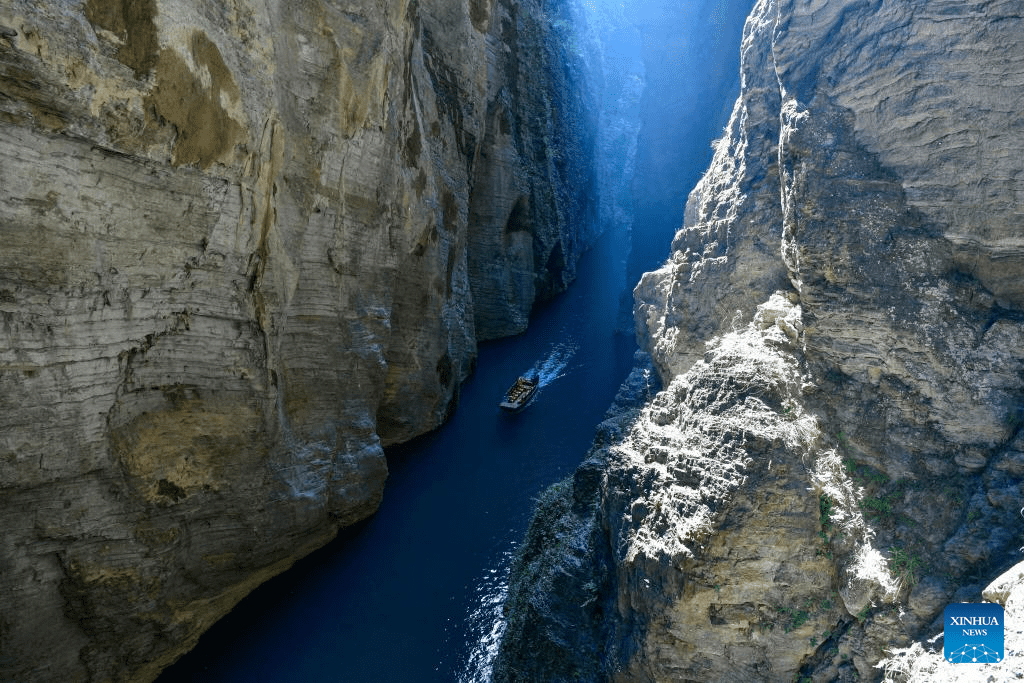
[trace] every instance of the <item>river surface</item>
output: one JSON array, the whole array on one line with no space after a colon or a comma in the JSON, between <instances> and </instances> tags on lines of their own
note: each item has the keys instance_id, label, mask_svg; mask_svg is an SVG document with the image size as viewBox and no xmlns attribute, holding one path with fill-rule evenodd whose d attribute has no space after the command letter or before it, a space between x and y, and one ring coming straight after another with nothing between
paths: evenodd
<instances>
[{"instance_id":1,"label":"river surface","mask_svg":"<svg viewBox=\"0 0 1024 683\"><path fill-rule=\"evenodd\" d=\"M166 671L159 681L401 683L490 681L490 667L504 624L501 611L511 560L526 530L536 497L546 487L571 473L584 457L600 421L631 366L634 346L632 329L616 331L617 308L625 283L626 235L605 234L579 262L577 279L567 292L535 312L526 334L481 345L476 373L462 386L461 401L453 419L436 431L388 452L390 474L381 507L372 518L342 532L338 539L256 590L202 638L196 649ZM526 410L516 415L503 414L497 404L516 377L530 372L539 374L542 385Z\"/></svg>"}]
</instances>

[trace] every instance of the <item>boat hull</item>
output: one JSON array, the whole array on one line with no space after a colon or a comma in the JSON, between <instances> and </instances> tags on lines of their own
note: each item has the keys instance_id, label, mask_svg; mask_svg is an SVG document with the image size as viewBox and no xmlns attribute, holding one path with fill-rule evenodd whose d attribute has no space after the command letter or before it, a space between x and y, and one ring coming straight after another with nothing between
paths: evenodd
<instances>
[{"instance_id":1,"label":"boat hull","mask_svg":"<svg viewBox=\"0 0 1024 683\"><path fill-rule=\"evenodd\" d=\"M538 384L536 380L520 377L516 382L508 391L504 399L498 406L508 412L516 413L521 411L529 404L536 392Z\"/></svg>"}]
</instances>

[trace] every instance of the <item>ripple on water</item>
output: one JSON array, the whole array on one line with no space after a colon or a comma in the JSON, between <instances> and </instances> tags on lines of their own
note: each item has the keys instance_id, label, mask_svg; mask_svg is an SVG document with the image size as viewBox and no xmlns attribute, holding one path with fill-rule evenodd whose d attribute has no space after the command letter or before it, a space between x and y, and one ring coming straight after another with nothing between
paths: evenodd
<instances>
[{"instance_id":1,"label":"ripple on water","mask_svg":"<svg viewBox=\"0 0 1024 683\"><path fill-rule=\"evenodd\" d=\"M500 641L506 627L506 622L503 612L503 606L507 597L510 570L514 555L514 550L509 550L502 554L496 567L489 568L479 579L474 587L474 607L467 619L469 638L467 658L457 676L458 683L489 683L492 678L494 660L497 654Z\"/></svg>"},{"instance_id":2,"label":"ripple on water","mask_svg":"<svg viewBox=\"0 0 1024 683\"><path fill-rule=\"evenodd\" d=\"M528 374L538 377L541 389L557 379L564 376L564 371L579 348L578 342L573 340L553 344L547 355L535 363Z\"/></svg>"}]
</instances>

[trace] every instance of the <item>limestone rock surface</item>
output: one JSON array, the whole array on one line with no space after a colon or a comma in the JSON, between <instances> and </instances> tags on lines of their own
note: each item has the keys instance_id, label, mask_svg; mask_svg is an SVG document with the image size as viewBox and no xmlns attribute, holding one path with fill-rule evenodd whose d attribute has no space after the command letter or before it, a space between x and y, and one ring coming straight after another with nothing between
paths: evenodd
<instances>
[{"instance_id":1,"label":"limestone rock surface","mask_svg":"<svg viewBox=\"0 0 1024 683\"><path fill-rule=\"evenodd\" d=\"M433 429L453 409L480 339L522 331L534 301L564 289L591 234L592 106L583 89L583 68L550 29L565 6L534 0L279 2L180 0L59 0L43 3L13 0L0 6L0 566L0 680L151 680L253 587L377 508L388 472L382 447Z\"/></svg>"},{"instance_id":2,"label":"limestone rock surface","mask_svg":"<svg viewBox=\"0 0 1024 683\"><path fill-rule=\"evenodd\" d=\"M980 600L984 584L1015 561L1024 542L1020 514L1024 410L1024 309L1018 295L1024 155L1018 86L1024 76L1024 20L1018 3L759 0L748 19L741 48L741 93L708 171L692 192L668 262L642 279L635 292L638 334L667 388L604 440L565 489L563 505L543 507L530 534L514 577L501 680L571 680L580 671L593 680L874 680L887 652L933 632L946 603ZM523 668L526 651L545 653L537 669Z\"/></svg>"}]
</instances>

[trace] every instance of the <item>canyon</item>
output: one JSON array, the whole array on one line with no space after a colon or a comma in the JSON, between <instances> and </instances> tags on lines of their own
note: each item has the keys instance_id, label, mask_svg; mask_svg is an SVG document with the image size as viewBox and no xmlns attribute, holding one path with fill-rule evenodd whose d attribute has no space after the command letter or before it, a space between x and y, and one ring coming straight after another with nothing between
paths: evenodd
<instances>
[{"instance_id":1,"label":"canyon","mask_svg":"<svg viewBox=\"0 0 1024 683\"><path fill-rule=\"evenodd\" d=\"M435 428L456 409L460 383L473 371L477 342L523 331L533 306L565 289L598 229L594 155L596 108L582 60L565 46L569 4L528 0L349 2L273 2L184 0L15 2L0 7L0 310L4 319L0 343L0 678L7 680L152 680L252 589L378 508L388 473L383 449Z\"/></svg>"},{"instance_id":2,"label":"canyon","mask_svg":"<svg viewBox=\"0 0 1024 683\"><path fill-rule=\"evenodd\" d=\"M0 673L0 680L152 681L252 590L379 509L388 476L387 448L403 444L451 419L482 342L522 333L536 307L569 287L583 252L611 225L630 229L634 320L641 353L574 474L542 493L496 614L501 649L485 667L495 681L937 681L965 675L934 651L946 604L989 600L1021 615L1024 476L1024 16L1015 0L779 0L622 3L589 27L571 0L384 1L10 0L0 8ZM1022 675L1020 629L1007 628L1008 659L984 672L1002 678ZM706 162L683 146L719 135ZM643 254L666 249L661 266L640 276ZM705 86L687 77L703 67Z\"/></svg>"},{"instance_id":3,"label":"canyon","mask_svg":"<svg viewBox=\"0 0 1024 683\"><path fill-rule=\"evenodd\" d=\"M495 666L495 681L571 681L880 680L884 670L896 680L950 680L933 648L947 603L996 600L1020 611L1014 591L984 588L1018 560L1024 537L1020 509L1024 451L1024 314L1019 286L1024 256L1021 227L1024 162L1020 87L1024 80L1024 18L1014 2L758 0L747 20L741 44L741 91L709 168L688 196L684 218L665 265L643 276L634 292L637 335L664 387L652 400L635 395L639 366L576 473L543 495L513 571L505 638ZM993 676L1018 676L1021 661L1010 659Z\"/></svg>"}]
</instances>

